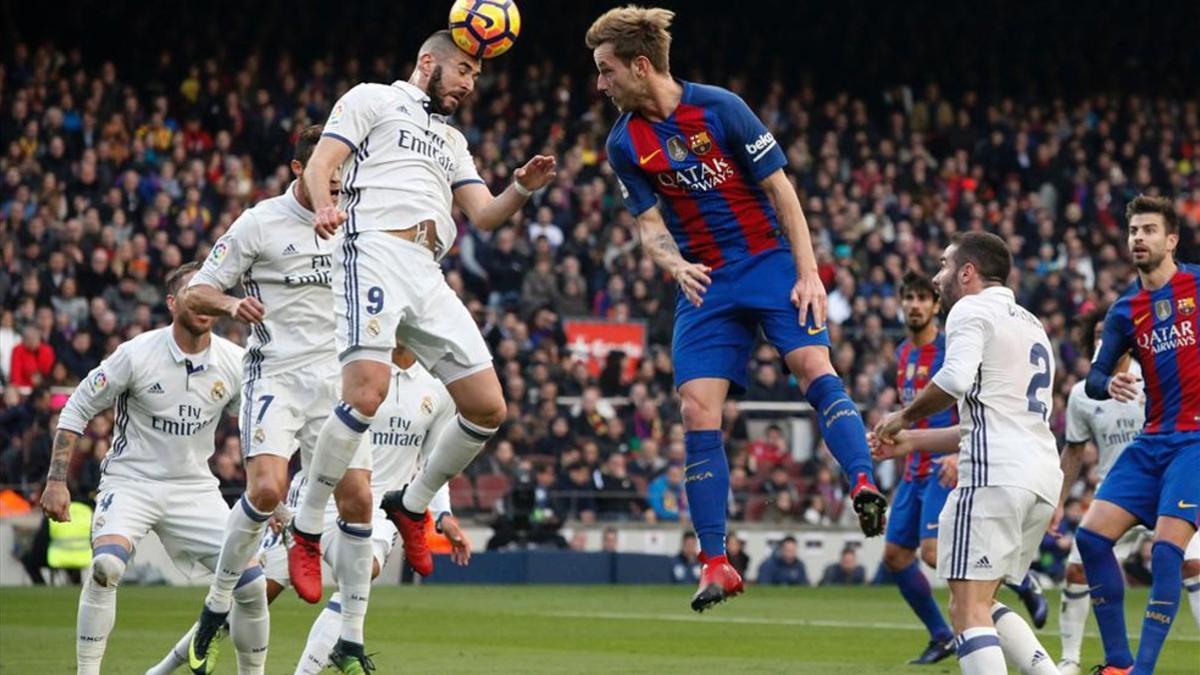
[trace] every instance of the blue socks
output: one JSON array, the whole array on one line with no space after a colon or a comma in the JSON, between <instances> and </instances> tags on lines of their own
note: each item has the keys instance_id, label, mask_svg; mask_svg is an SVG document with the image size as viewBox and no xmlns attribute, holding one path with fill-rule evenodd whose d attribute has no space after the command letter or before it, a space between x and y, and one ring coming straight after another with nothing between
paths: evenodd
<instances>
[{"instance_id":1,"label":"blue socks","mask_svg":"<svg viewBox=\"0 0 1200 675\"><path fill-rule=\"evenodd\" d=\"M1114 542L1081 526L1076 533L1076 541L1083 563L1090 590L1093 609L1101 635L1106 664L1123 668L1133 665L1133 657L1129 647L1124 614L1124 595L1125 585L1123 575L1113 551ZM1178 600L1179 572L1177 567L1175 583L1176 605ZM1157 589L1158 573L1155 577Z\"/></svg>"},{"instance_id":2,"label":"blue socks","mask_svg":"<svg viewBox=\"0 0 1200 675\"><path fill-rule=\"evenodd\" d=\"M1133 674L1153 674L1158 657L1180 604L1184 551L1171 542L1159 540L1153 544L1151 559L1153 578L1149 599L1143 621L1140 640Z\"/></svg>"},{"instance_id":3,"label":"blue socks","mask_svg":"<svg viewBox=\"0 0 1200 675\"><path fill-rule=\"evenodd\" d=\"M850 479L850 484L854 485L859 475L864 474L871 480L874 468L866 440L866 431L857 407L847 394L841 379L837 375L828 374L811 381L804 397L814 407L821 432L827 446Z\"/></svg>"},{"instance_id":4,"label":"blue socks","mask_svg":"<svg viewBox=\"0 0 1200 675\"><path fill-rule=\"evenodd\" d=\"M893 574L901 594L928 630L932 639L942 643L953 639L953 633L945 621L934 597L928 580L921 570L918 562L914 560L909 566Z\"/></svg>"},{"instance_id":5,"label":"blue socks","mask_svg":"<svg viewBox=\"0 0 1200 675\"><path fill-rule=\"evenodd\" d=\"M701 550L708 559L725 555L727 501L729 492L729 470L721 430L686 431L685 438L686 452L685 489L693 525L700 543Z\"/></svg>"}]
</instances>

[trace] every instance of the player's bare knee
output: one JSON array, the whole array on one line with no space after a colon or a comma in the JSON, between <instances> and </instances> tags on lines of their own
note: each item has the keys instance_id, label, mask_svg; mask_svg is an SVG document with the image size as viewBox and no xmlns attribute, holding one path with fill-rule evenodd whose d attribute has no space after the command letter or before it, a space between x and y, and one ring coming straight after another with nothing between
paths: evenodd
<instances>
[{"instance_id":1,"label":"player's bare knee","mask_svg":"<svg viewBox=\"0 0 1200 675\"><path fill-rule=\"evenodd\" d=\"M681 414L685 429L690 430L720 428L722 401L710 401L689 391L681 391Z\"/></svg>"},{"instance_id":2,"label":"player's bare knee","mask_svg":"<svg viewBox=\"0 0 1200 675\"><path fill-rule=\"evenodd\" d=\"M496 429L503 423L507 415L507 407L501 394L494 397L489 397L484 401L474 405L469 409L460 408L459 412L462 417L473 424L486 429Z\"/></svg>"},{"instance_id":3,"label":"player's bare knee","mask_svg":"<svg viewBox=\"0 0 1200 675\"><path fill-rule=\"evenodd\" d=\"M1184 561L1182 576L1186 579L1200 576L1200 559L1193 559Z\"/></svg>"},{"instance_id":4,"label":"player's bare knee","mask_svg":"<svg viewBox=\"0 0 1200 675\"><path fill-rule=\"evenodd\" d=\"M1086 584L1087 582L1083 566L1080 564L1072 563L1067 566L1065 577L1067 583L1074 584Z\"/></svg>"},{"instance_id":5,"label":"player's bare knee","mask_svg":"<svg viewBox=\"0 0 1200 675\"><path fill-rule=\"evenodd\" d=\"M914 558L914 554L912 550L893 544L887 544L884 551L883 562L886 568L892 572L897 572L906 568L911 564Z\"/></svg>"},{"instance_id":6,"label":"player's bare knee","mask_svg":"<svg viewBox=\"0 0 1200 675\"><path fill-rule=\"evenodd\" d=\"M363 386L351 391L346 389L343 393L343 400L357 412L366 417L374 417L378 409L382 404L386 396L386 388L383 392L372 386Z\"/></svg>"},{"instance_id":7,"label":"player's bare knee","mask_svg":"<svg viewBox=\"0 0 1200 675\"><path fill-rule=\"evenodd\" d=\"M371 490L369 480L370 472L350 470L335 489L334 496L339 515L344 521L358 523L371 522L373 506ZM358 475L365 474L365 478Z\"/></svg>"},{"instance_id":8,"label":"player's bare knee","mask_svg":"<svg viewBox=\"0 0 1200 675\"><path fill-rule=\"evenodd\" d=\"M254 477L249 480L246 493L246 498L255 509L262 513L268 513L274 511L284 498L285 489L278 485L276 481L268 477Z\"/></svg>"}]
</instances>

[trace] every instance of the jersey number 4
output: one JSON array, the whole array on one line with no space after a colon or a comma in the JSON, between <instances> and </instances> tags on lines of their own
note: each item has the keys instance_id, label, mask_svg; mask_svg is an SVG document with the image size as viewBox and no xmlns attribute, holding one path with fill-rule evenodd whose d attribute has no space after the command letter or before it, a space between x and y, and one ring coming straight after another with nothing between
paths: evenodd
<instances>
[{"instance_id":1,"label":"jersey number 4","mask_svg":"<svg viewBox=\"0 0 1200 675\"><path fill-rule=\"evenodd\" d=\"M1039 414L1044 421L1048 420L1049 411L1047 405L1036 397L1039 391L1051 385L1050 369L1051 361L1049 353L1046 347L1036 342L1030 350L1029 359L1030 364L1041 369L1035 373L1031 379L1026 392L1029 411Z\"/></svg>"}]
</instances>

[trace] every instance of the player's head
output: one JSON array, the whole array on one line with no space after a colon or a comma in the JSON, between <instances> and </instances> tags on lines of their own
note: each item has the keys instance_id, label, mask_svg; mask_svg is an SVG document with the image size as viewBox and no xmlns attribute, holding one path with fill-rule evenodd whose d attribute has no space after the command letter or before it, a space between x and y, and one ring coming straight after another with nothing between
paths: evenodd
<instances>
[{"instance_id":1,"label":"player's head","mask_svg":"<svg viewBox=\"0 0 1200 675\"><path fill-rule=\"evenodd\" d=\"M210 331L214 322L214 317L197 313L188 309L186 304L178 301L180 294L186 291L189 282L192 277L201 267L201 263L193 261L181 265L169 273L165 280L166 292L166 303L174 323L179 324L193 335L198 336Z\"/></svg>"},{"instance_id":2,"label":"player's head","mask_svg":"<svg viewBox=\"0 0 1200 675\"><path fill-rule=\"evenodd\" d=\"M1080 332L1079 348L1091 360L1101 338L1108 308L1106 304L1096 307L1080 316L1077 321L1077 325Z\"/></svg>"},{"instance_id":3,"label":"player's head","mask_svg":"<svg viewBox=\"0 0 1200 675\"><path fill-rule=\"evenodd\" d=\"M659 8L646 8L629 5L607 11L593 23L587 32L585 40L588 48L593 50L593 56L598 71L597 88L608 96L622 112L637 109L648 97L652 77L668 75L671 34L668 30L675 12Z\"/></svg>"},{"instance_id":4,"label":"player's head","mask_svg":"<svg viewBox=\"0 0 1200 675\"><path fill-rule=\"evenodd\" d=\"M1126 206L1126 217L1128 221L1128 243L1135 266L1143 273L1148 273L1158 268L1169 256L1173 258L1179 239L1179 218L1171 199L1146 195L1139 195Z\"/></svg>"},{"instance_id":5,"label":"player's head","mask_svg":"<svg viewBox=\"0 0 1200 675\"><path fill-rule=\"evenodd\" d=\"M323 126L319 124L314 124L303 129L300 133L294 146L293 158L289 164L294 177L299 181L300 188L305 194L311 204L311 195L303 177L303 173L321 137ZM340 190L340 170L335 170L331 176L328 188L335 201Z\"/></svg>"},{"instance_id":6,"label":"player's head","mask_svg":"<svg viewBox=\"0 0 1200 675\"><path fill-rule=\"evenodd\" d=\"M909 271L903 277L899 291L901 306L905 314L907 328L911 334L916 334L925 330L933 320L939 310L938 293L932 281L925 274L915 271Z\"/></svg>"},{"instance_id":7,"label":"player's head","mask_svg":"<svg viewBox=\"0 0 1200 675\"><path fill-rule=\"evenodd\" d=\"M425 91L430 96L430 111L437 114L452 115L461 103L473 90L481 69L481 60L466 53L456 46L449 30L439 30L426 39L419 49L415 71L410 81Z\"/></svg>"},{"instance_id":8,"label":"player's head","mask_svg":"<svg viewBox=\"0 0 1200 675\"><path fill-rule=\"evenodd\" d=\"M962 297L978 293L988 287L1005 284L1012 268L1012 255L1005 241L994 234L983 232L967 232L955 236L941 256L939 271L933 281L939 292L942 305L948 310Z\"/></svg>"}]
</instances>

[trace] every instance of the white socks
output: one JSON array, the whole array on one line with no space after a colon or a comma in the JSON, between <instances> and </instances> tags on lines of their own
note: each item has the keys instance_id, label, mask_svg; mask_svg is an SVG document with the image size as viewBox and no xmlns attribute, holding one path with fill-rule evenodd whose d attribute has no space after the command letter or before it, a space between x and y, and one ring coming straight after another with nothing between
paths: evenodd
<instances>
[{"instance_id":1,"label":"white socks","mask_svg":"<svg viewBox=\"0 0 1200 675\"><path fill-rule=\"evenodd\" d=\"M1184 591L1188 598L1190 610L1198 627L1200 627L1200 576L1196 576L1184 580Z\"/></svg>"},{"instance_id":2,"label":"white socks","mask_svg":"<svg viewBox=\"0 0 1200 675\"><path fill-rule=\"evenodd\" d=\"M316 675L329 666L329 656L340 635L342 622L340 593L335 592L331 597L312 625L304 651L296 668L295 675Z\"/></svg>"},{"instance_id":3,"label":"white socks","mask_svg":"<svg viewBox=\"0 0 1200 675\"><path fill-rule=\"evenodd\" d=\"M260 568L256 567L246 573L241 584L233 592L234 604L230 617L230 635L236 650L239 675L262 675L265 667L270 631L270 620L266 596L266 581Z\"/></svg>"},{"instance_id":4,"label":"white socks","mask_svg":"<svg viewBox=\"0 0 1200 675\"><path fill-rule=\"evenodd\" d=\"M963 675L1007 675L1007 670L997 631L991 627L977 627L964 630L956 639L957 652L960 668Z\"/></svg>"},{"instance_id":5,"label":"white socks","mask_svg":"<svg viewBox=\"0 0 1200 675\"><path fill-rule=\"evenodd\" d=\"M1090 599L1087 584L1080 584L1068 583L1063 590L1060 620L1060 624L1062 651L1061 659L1081 664L1081 650L1085 627L1090 607Z\"/></svg>"},{"instance_id":6,"label":"white socks","mask_svg":"<svg viewBox=\"0 0 1200 675\"><path fill-rule=\"evenodd\" d=\"M992 605L992 616L999 638L1004 657L1024 675L1059 675L1054 661L1040 643L1030 627L1022 618L1000 602Z\"/></svg>"},{"instance_id":7,"label":"white socks","mask_svg":"<svg viewBox=\"0 0 1200 675\"><path fill-rule=\"evenodd\" d=\"M232 509L227 522L224 541L205 603L209 610L220 613L226 613L230 611L234 589L250 561L260 546L266 523L271 514L259 512L249 502L244 494Z\"/></svg>"},{"instance_id":8,"label":"white socks","mask_svg":"<svg viewBox=\"0 0 1200 675\"><path fill-rule=\"evenodd\" d=\"M341 480L358 449L363 435L368 429L373 418L363 415L344 402L339 401L333 413L329 416L319 432L310 467L304 467L308 479L299 508L293 521L294 527L305 534L319 535L323 529L325 509L337 483Z\"/></svg>"},{"instance_id":9,"label":"white socks","mask_svg":"<svg viewBox=\"0 0 1200 675\"><path fill-rule=\"evenodd\" d=\"M334 545L338 547L335 573L341 597L342 626L340 635L343 640L363 645L363 629L370 591L373 562L373 549L371 539L371 524L346 523L339 519Z\"/></svg>"},{"instance_id":10,"label":"white socks","mask_svg":"<svg viewBox=\"0 0 1200 675\"><path fill-rule=\"evenodd\" d=\"M421 514L426 511L435 493L455 476L462 472L478 454L484 445L498 430L477 425L457 414L454 423L448 424L436 443L425 466L421 468L417 476L406 488L403 499L403 507L411 513Z\"/></svg>"},{"instance_id":11,"label":"white socks","mask_svg":"<svg viewBox=\"0 0 1200 675\"><path fill-rule=\"evenodd\" d=\"M77 675L99 675L108 637L114 625L116 610L116 585L102 586L94 580L89 569L85 574L78 607L77 624Z\"/></svg>"}]
</instances>

